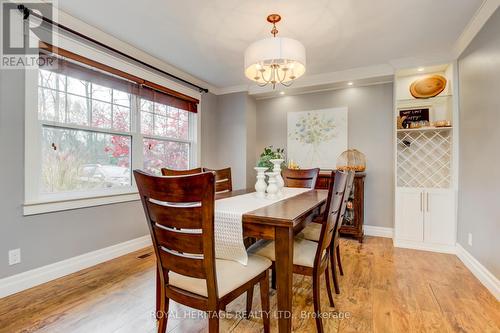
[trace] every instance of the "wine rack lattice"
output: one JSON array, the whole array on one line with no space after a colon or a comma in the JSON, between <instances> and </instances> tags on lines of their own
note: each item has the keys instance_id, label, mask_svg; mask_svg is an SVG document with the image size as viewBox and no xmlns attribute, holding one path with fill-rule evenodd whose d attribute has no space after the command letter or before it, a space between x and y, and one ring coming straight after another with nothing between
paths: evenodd
<instances>
[{"instance_id":1,"label":"wine rack lattice","mask_svg":"<svg viewBox=\"0 0 500 333\"><path fill-rule=\"evenodd\" d=\"M440 131L428 130L430 131L400 132L397 133L397 184L402 187L448 188L451 184L452 140L452 130Z\"/></svg>"}]
</instances>

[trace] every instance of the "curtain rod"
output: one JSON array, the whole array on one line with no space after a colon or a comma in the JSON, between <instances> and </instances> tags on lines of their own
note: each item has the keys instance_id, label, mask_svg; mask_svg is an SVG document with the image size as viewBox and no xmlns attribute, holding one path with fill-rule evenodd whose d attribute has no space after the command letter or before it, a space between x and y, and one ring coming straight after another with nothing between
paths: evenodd
<instances>
[{"instance_id":1,"label":"curtain rod","mask_svg":"<svg viewBox=\"0 0 500 333\"><path fill-rule=\"evenodd\" d=\"M199 92L203 92L207 93L209 90L179 77L173 74L167 72L161 69L136 58L116 49L101 42L93 38L83 34L70 28L66 26L56 22L35 12L28 8L24 5L20 4L17 8L21 12L23 13L23 18L24 20L28 19L30 15L32 15L38 18L47 23L55 26L88 41L122 56L133 61L163 74L169 77L181 82L197 88Z\"/></svg>"}]
</instances>

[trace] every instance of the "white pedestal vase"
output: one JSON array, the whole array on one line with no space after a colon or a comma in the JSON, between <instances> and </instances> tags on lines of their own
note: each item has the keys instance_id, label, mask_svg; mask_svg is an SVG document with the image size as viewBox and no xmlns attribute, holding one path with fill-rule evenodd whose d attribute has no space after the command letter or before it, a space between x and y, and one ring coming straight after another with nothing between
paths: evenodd
<instances>
[{"instance_id":1,"label":"white pedestal vase","mask_svg":"<svg viewBox=\"0 0 500 333\"><path fill-rule=\"evenodd\" d=\"M257 172L257 181L255 184L256 196L262 198L264 198L266 194L267 184L265 181L265 172L267 169L267 167L256 167L254 168Z\"/></svg>"},{"instance_id":2,"label":"white pedestal vase","mask_svg":"<svg viewBox=\"0 0 500 333\"><path fill-rule=\"evenodd\" d=\"M284 181L281 175L281 165L284 161L284 159L271 159L270 162L273 163L273 169L272 171L276 173L276 183L278 187L278 195L282 195L283 191L284 183Z\"/></svg>"},{"instance_id":3,"label":"white pedestal vase","mask_svg":"<svg viewBox=\"0 0 500 333\"><path fill-rule=\"evenodd\" d=\"M276 182L276 173L274 172L266 172L265 175L268 176L268 182L267 191L267 198L271 199L275 199L277 198L279 189Z\"/></svg>"}]
</instances>

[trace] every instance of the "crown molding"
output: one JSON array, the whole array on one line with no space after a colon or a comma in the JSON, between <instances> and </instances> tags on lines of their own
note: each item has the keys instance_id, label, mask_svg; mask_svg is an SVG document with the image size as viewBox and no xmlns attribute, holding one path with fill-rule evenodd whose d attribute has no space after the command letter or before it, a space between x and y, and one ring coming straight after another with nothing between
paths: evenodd
<instances>
[{"instance_id":1,"label":"crown molding","mask_svg":"<svg viewBox=\"0 0 500 333\"><path fill-rule=\"evenodd\" d=\"M297 80L292 86L294 89L301 88L305 88L324 85L369 78L382 77L390 75L394 75L394 69L391 65L385 64L381 64L379 65L369 66L334 72L313 75L305 76ZM248 84L246 85L236 85L218 89L216 94L228 94L230 93L247 91L251 95L270 93L274 91L271 86L260 87L252 84Z\"/></svg>"},{"instance_id":2,"label":"crown molding","mask_svg":"<svg viewBox=\"0 0 500 333\"><path fill-rule=\"evenodd\" d=\"M452 53L454 59L458 59L472 41L477 34L495 11L500 7L500 0L484 0L483 2L469 22L462 33L457 40L453 48Z\"/></svg>"},{"instance_id":3,"label":"crown molding","mask_svg":"<svg viewBox=\"0 0 500 333\"><path fill-rule=\"evenodd\" d=\"M341 71L305 76L293 83L293 88L298 89L337 83L341 82L352 81L363 79L367 79L386 76L390 75L394 75L394 69L391 65L385 64L380 64L371 66L355 68ZM254 95L274 92L271 86L260 87L255 85L250 87L248 91L250 95Z\"/></svg>"},{"instance_id":4,"label":"crown molding","mask_svg":"<svg viewBox=\"0 0 500 333\"><path fill-rule=\"evenodd\" d=\"M249 90L250 89L249 85L245 84L240 84L242 85L235 85L226 87L218 88L214 88L214 89L210 91L216 95L222 95L240 92L245 92Z\"/></svg>"},{"instance_id":5,"label":"crown molding","mask_svg":"<svg viewBox=\"0 0 500 333\"><path fill-rule=\"evenodd\" d=\"M317 86L305 87L294 89L289 87L286 91L286 96L294 96L298 95L318 93L347 89L353 89L370 86L394 83L394 75L389 75L387 76L379 77L368 79L364 79L356 80L356 83L352 86L346 85L346 81ZM255 100L262 100L283 97L279 93L279 91L272 91L272 92L254 95Z\"/></svg>"},{"instance_id":6,"label":"crown molding","mask_svg":"<svg viewBox=\"0 0 500 333\"><path fill-rule=\"evenodd\" d=\"M417 56L411 57L399 58L388 61L396 71L403 69L414 68L423 66L427 67L445 64L453 62L457 58L454 58L451 52L444 52L442 53L437 53L426 55Z\"/></svg>"}]
</instances>

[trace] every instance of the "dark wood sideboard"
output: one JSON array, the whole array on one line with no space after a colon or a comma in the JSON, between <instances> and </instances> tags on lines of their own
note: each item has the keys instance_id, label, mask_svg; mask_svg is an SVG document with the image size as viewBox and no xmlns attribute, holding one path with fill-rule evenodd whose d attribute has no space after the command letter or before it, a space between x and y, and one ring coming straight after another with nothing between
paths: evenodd
<instances>
[{"instance_id":1,"label":"dark wood sideboard","mask_svg":"<svg viewBox=\"0 0 500 333\"><path fill-rule=\"evenodd\" d=\"M364 214L364 182L366 174L362 172L356 172L355 176L353 189L349 195L349 199L344 219L338 233L342 235L348 235L357 238L359 242L363 242L364 230L363 232ZM328 189L328 184L330 180L329 174L326 169L325 171L320 172L316 185L316 188L321 189Z\"/></svg>"}]
</instances>

